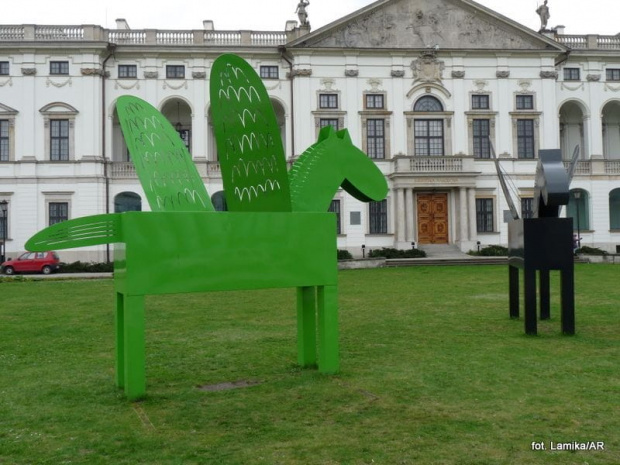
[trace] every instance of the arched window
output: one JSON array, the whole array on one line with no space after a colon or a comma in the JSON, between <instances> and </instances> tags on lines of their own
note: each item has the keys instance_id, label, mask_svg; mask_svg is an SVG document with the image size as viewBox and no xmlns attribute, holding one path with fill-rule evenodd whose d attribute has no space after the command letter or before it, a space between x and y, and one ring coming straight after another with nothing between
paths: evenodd
<instances>
[{"instance_id":1,"label":"arched window","mask_svg":"<svg viewBox=\"0 0 620 465\"><path fill-rule=\"evenodd\" d=\"M414 111L419 112L439 112L443 111L443 106L440 101L436 98L432 96L424 96L417 100L414 106Z\"/></svg>"},{"instance_id":2,"label":"arched window","mask_svg":"<svg viewBox=\"0 0 620 465\"><path fill-rule=\"evenodd\" d=\"M430 118L423 115L415 116L413 127L414 149L415 156L445 156L444 137L444 117L440 115ZM417 100L414 106L414 113L443 112L443 107L441 103L436 97L426 95Z\"/></svg>"},{"instance_id":3,"label":"arched window","mask_svg":"<svg viewBox=\"0 0 620 465\"><path fill-rule=\"evenodd\" d=\"M132 192L121 192L115 196L114 201L114 209L115 213L120 213L130 211L141 211L141 198L139 195Z\"/></svg>"},{"instance_id":4,"label":"arched window","mask_svg":"<svg viewBox=\"0 0 620 465\"><path fill-rule=\"evenodd\" d=\"M570 190L569 202L567 206L567 212L566 217L573 217L573 229L582 231L590 229L589 220L589 194L584 190L580 189Z\"/></svg>"},{"instance_id":5,"label":"arched window","mask_svg":"<svg viewBox=\"0 0 620 465\"><path fill-rule=\"evenodd\" d=\"M610 225L610 229L615 230L620 230L620 187L611 191L609 195L609 205Z\"/></svg>"}]
</instances>

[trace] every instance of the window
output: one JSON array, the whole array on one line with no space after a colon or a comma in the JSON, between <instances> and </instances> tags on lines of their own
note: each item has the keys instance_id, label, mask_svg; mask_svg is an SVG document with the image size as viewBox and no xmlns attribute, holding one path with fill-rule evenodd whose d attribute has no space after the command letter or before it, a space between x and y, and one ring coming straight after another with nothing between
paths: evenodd
<instances>
[{"instance_id":1,"label":"window","mask_svg":"<svg viewBox=\"0 0 620 465\"><path fill-rule=\"evenodd\" d=\"M534 108L533 101L533 95L517 95L516 98L516 109L519 110L530 110Z\"/></svg>"},{"instance_id":2,"label":"window","mask_svg":"<svg viewBox=\"0 0 620 465\"><path fill-rule=\"evenodd\" d=\"M137 65L119 65L118 68L118 78L137 78Z\"/></svg>"},{"instance_id":3,"label":"window","mask_svg":"<svg viewBox=\"0 0 620 465\"><path fill-rule=\"evenodd\" d=\"M367 153L371 158L380 159L385 158L385 121L382 119L366 119L367 129Z\"/></svg>"},{"instance_id":4,"label":"window","mask_svg":"<svg viewBox=\"0 0 620 465\"><path fill-rule=\"evenodd\" d=\"M378 202L369 202L369 234L387 234L387 200L383 200Z\"/></svg>"},{"instance_id":5,"label":"window","mask_svg":"<svg viewBox=\"0 0 620 465\"><path fill-rule=\"evenodd\" d=\"M9 120L0 120L0 161L9 161Z\"/></svg>"},{"instance_id":6,"label":"window","mask_svg":"<svg viewBox=\"0 0 620 465\"><path fill-rule=\"evenodd\" d=\"M578 68L564 68L563 73L565 82L566 81L579 81L580 79L580 69Z\"/></svg>"},{"instance_id":7,"label":"window","mask_svg":"<svg viewBox=\"0 0 620 465\"><path fill-rule=\"evenodd\" d=\"M8 234L8 217L9 215L8 210L9 206L7 203L6 207L7 209L5 214L0 213L0 239L5 239L9 237Z\"/></svg>"},{"instance_id":8,"label":"window","mask_svg":"<svg viewBox=\"0 0 620 465\"><path fill-rule=\"evenodd\" d=\"M414 111L419 112L438 112L443 111L443 107L441 103L437 98L430 96L424 96L417 100L414 106Z\"/></svg>"},{"instance_id":9,"label":"window","mask_svg":"<svg viewBox=\"0 0 620 465\"><path fill-rule=\"evenodd\" d=\"M327 126L332 126L337 132L338 128L338 119L336 118L321 118L319 121L319 125L321 129Z\"/></svg>"},{"instance_id":10,"label":"window","mask_svg":"<svg viewBox=\"0 0 620 465\"><path fill-rule=\"evenodd\" d=\"M415 156L440 156L444 155L443 136L443 120L415 120L414 122Z\"/></svg>"},{"instance_id":11,"label":"window","mask_svg":"<svg viewBox=\"0 0 620 465\"><path fill-rule=\"evenodd\" d=\"M472 95L471 109L475 110L479 110L483 109L486 110L490 108L489 97L489 95Z\"/></svg>"},{"instance_id":12,"label":"window","mask_svg":"<svg viewBox=\"0 0 620 465\"><path fill-rule=\"evenodd\" d=\"M328 211L336 214L337 224L337 234L342 234L341 231L341 204L340 200L332 200L330 205Z\"/></svg>"},{"instance_id":13,"label":"window","mask_svg":"<svg viewBox=\"0 0 620 465\"><path fill-rule=\"evenodd\" d=\"M533 198L521 198L521 215L522 219L532 218L533 216Z\"/></svg>"},{"instance_id":14,"label":"window","mask_svg":"<svg viewBox=\"0 0 620 465\"><path fill-rule=\"evenodd\" d=\"M50 159L53 161L64 161L69 160L69 120L59 119L50 120Z\"/></svg>"},{"instance_id":15,"label":"window","mask_svg":"<svg viewBox=\"0 0 620 465\"><path fill-rule=\"evenodd\" d=\"M114 213L120 213L128 211L141 211L141 198L138 194L131 192L121 192L114 197Z\"/></svg>"},{"instance_id":16,"label":"window","mask_svg":"<svg viewBox=\"0 0 620 465\"><path fill-rule=\"evenodd\" d=\"M50 64L50 74L53 75L68 75L69 73L69 62L67 61L51 61Z\"/></svg>"},{"instance_id":17,"label":"window","mask_svg":"<svg viewBox=\"0 0 620 465\"><path fill-rule=\"evenodd\" d=\"M620 68L616 69L606 69L606 80L609 81L620 81Z\"/></svg>"},{"instance_id":18,"label":"window","mask_svg":"<svg viewBox=\"0 0 620 465\"><path fill-rule=\"evenodd\" d=\"M278 66L260 66L260 77L264 79L278 79L279 77L279 73Z\"/></svg>"},{"instance_id":19,"label":"window","mask_svg":"<svg viewBox=\"0 0 620 465\"><path fill-rule=\"evenodd\" d=\"M609 203L610 225L610 229L615 230L620 230L620 187L611 191L609 195Z\"/></svg>"},{"instance_id":20,"label":"window","mask_svg":"<svg viewBox=\"0 0 620 465\"><path fill-rule=\"evenodd\" d=\"M479 158L490 158L490 142L489 138L490 134L490 123L488 119L475 119L472 121L473 141L473 145L474 157Z\"/></svg>"},{"instance_id":21,"label":"window","mask_svg":"<svg viewBox=\"0 0 620 465\"><path fill-rule=\"evenodd\" d=\"M185 66L183 65L167 65L166 68L166 78L169 79L184 79L185 77Z\"/></svg>"},{"instance_id":22,"label":"window","mask_svg":"<svg viewBox=\"0 0 620 465\"><path fill-rule=\"evenodd\" d=\"M383 109L385 108L384 103L384 95L382 94L366 94L366 100L365 104L367 109Z\"/></svg>"},{"instance_id":23,"label":"window","mask_svg":"<svg viewBox=\"0 0 620 465\"><path fill-rule=\"evenodd\" d=\"M50 226L57 223L68 220L68 202L51 202L48 204L49 212L49 224Z\"/></svg>"},{"instance_id":24,"label":"window","mask_svg":"<svg viewBox=\"0 0 620 465\"><path fill-rule=\"evenodd\" d=\"M9 75L9 62L7 61L0 61L0 75Z\"/></svg>"},{"instance_id":25,"label":"window","mask_svg":"<svg viewBox=\"0 0 620 465\"><path fill-rule=\"evenodd\" d=\"M338 109L338 94L319 94L319 108L326 109Z\"/></svg>"},{"instance_id":26,"label":"window","mask_svg":"<svg viewBox=\"0 0 620 465\"><path fill-rule=\"evenodd\" d=\"M589 220L589 195L585 190L579 189L571 190L569 194L569 201L566 210L566 217L573 217L573 229L582 231L590 229ZM574 194L579 192L579 198Z\"/></svg>"},{"instance_id":27,"label":"window","mask_svg":"<svg viewBox=\"0 0 620 465\"><path fill-rule=\"evenodd\" d=\"M530 119L520 119L516 121L517 125L517 154L519 159L533 159L535 155L534 125L534 121Z\"/></svg>"},{"instance_id":28,"label":"window","mask_svg":"<svg viewBox=\"0 0 620 465\"><path fill-rule=\"evenodd\" d=\"M476 212L477 228L477 232L481 233L494 231L493 224L493 199L489 198L477 198L476 201Z\"/></svg>"}]
</instances>

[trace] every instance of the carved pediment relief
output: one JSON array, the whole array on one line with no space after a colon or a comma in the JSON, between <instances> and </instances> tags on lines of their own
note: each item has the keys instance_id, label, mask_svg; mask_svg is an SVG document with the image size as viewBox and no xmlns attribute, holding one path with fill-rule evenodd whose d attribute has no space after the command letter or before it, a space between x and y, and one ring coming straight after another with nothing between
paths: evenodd
<instances>
[{"instance_id":1,"label":"carved pediment relief","mask_svg":"<svg viewBox=\"0 0 620 465\"><path fill-rule=\"evenodd\" d=\"M291 46L309 47L386 48L414 48L423 49L437 46L441 49L545 49L555 43L481 6L466 0L392 0L373 4L339 21L333 23L293 42Z\"/></svg>"}]
</instances>

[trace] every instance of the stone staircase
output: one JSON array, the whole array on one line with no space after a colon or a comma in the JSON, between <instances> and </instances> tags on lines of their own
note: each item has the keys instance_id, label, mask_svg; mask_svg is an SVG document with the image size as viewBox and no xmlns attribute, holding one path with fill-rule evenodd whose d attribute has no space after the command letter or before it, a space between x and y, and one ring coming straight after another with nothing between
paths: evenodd
<instances>
[{"instance_id":1,"label":"stone staircase","mask_svg":"<svg viewBox=\"0 0 620 465\"><path fill-rule=\"evenodd\" d=\"M424 251L428 255L424 258L390 259L386 260L386 266L418 266L441 265L469 265L492 264L508 264L507 257L476 257L465 254L455 245L441 244L426 244L419 246L419 249Z\"/></svg>"}]
</instances>

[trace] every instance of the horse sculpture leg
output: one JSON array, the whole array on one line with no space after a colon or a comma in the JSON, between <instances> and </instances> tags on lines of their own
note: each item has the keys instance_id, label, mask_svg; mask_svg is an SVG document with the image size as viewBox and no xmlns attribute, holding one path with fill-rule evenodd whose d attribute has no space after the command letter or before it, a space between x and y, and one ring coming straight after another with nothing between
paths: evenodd
<instances>
[{"instance_id":1,"label":"horse sculpture leg","mask_svg":"<svg viewBox=\"0 0 620 465\"><path fill-rule=\"evenodd\" d=\"M122 377L125 394L129 400L136 400L145 395L145 333L144 310L144 295L124 295L121 300L123 304L122 309L122 323L117 323L117 330L121 329L122 333L117 335L117 342L118 352L117 367L122 368ZM116 379L121 379L121 373L119 372ZM123 339L119 345L119 339ZM122 360L119 359L122 353Z\"/></svg>"},{"instance_id":2,"label":"horse sculpture leg","mask_svg":"<svg viewBox=\"0 0 620 465\"><path fill-rule=\"evenodd\" d=\"M316 351L316 287L297 287L297 301L298 343L298 362L301 367L315 366L317 362Z\"/></svg>"},{"instance_id":3,"label":"horse sculpture leg","mask_svg":"<svg viewBox=\"0 0 620 465\"><path fill-rule=\"evenodd\" d=\"M338 324L338 307L337 286L332 285L330 286L319 286L317 294L318 306L319 360L319 371L322 373L336 373L339 369L339 348L338 339L339 335Z\"/></svg>"},{"instance_id":4,"label":"horse sculpture leg","mask_svg":"<svg viewBox=\"0 0 620 465\"><path fill-rule=\"evenodd\" d=\"M124 336L125 333L124 328L124 294L117 292L116 307L116 317L115 321L116 329L116 386L123 389L125 385L125 368L124 359L125 355Z\"/></svg>"}]
</instances>

